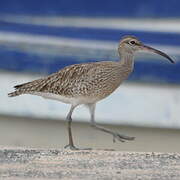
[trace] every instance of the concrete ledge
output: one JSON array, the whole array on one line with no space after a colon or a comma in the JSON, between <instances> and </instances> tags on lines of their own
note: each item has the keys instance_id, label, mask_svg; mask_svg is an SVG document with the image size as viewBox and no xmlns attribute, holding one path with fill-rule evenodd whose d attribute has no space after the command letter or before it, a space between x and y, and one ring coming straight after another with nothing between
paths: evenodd
<instances>
[{"instance_id":1,"label":"concrete ledge","mask_svg":"<svg viewBox=\"0 0 180 180\"><path fill-rule=\"evenodd\" d=\"M145 153L109 151L100 150L86 151L76 151L54 150L46 150L24 149L0 149L0 179L14 179L12 180L21 179L79 179L90 179L88 180L97 179L124 179L128 180L141 179L145 180L148 179L179 179L180 175L180 153Z\"/></svg>"}]
</instances>

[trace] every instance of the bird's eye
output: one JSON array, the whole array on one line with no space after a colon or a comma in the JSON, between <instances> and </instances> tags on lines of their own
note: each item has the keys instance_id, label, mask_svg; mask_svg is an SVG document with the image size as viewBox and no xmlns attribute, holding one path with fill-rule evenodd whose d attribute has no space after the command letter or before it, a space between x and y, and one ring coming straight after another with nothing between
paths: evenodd
<instances>
[{"instance_id":1,"label":"bird's eye","mask_svg":"<svg viewBox=\"0 0 180 180\"><path fill-rule=\"evenodd\" d=\"M135 44L135 40L134 42L133 40L129 42L130 44L134 45Z\"/></svg>"}]
</instances>

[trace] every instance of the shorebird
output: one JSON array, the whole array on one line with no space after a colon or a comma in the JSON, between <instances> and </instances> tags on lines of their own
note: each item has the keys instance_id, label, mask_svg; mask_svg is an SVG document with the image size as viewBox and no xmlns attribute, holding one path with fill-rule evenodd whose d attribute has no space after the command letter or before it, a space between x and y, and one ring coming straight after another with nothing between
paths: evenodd
<instances>
[{"instance_id":1,"label":"shorebird","mask_svg":"<svg viewBox=\"0 0 180 180\"><path fill-rule=\"evenodd\" d=\"M72 114L75 108L80 105L83 104L87 106L90 112L91 118L91 123L93 127L97 129L105 132L113 136L113 141L118 140L122 142L136 139L134 137L126 136L110 130L96 124L95 119L95 111L96 103L101 100L112 94L129 75L134 69L134 59L135 53L141 51L145 51L155 53L160 55L168 59L171 63L175 63L169 56L161 51L145 45L139 40L133 36L124 36L120 41L118 48L118 53L120 57L120 60L116 62L114 61L105 61L89 63L76 64L68 66L55 73L43 78L15 86L15 92L9 93L9 97L12 97L24 94L29 94L36 95L70 104L71 104L70 110L66 118L68 122L68 131L69 143L65 148L69 147L70 149L75 150L79 149L74 145L72 133L71 128L72 118Z\"/></svg>"}]
</instances>

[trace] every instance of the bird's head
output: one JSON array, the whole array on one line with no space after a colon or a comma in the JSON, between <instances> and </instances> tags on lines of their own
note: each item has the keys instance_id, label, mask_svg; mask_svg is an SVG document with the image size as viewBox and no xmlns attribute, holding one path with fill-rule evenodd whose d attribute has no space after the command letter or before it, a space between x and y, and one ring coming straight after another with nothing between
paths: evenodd
<instances>
[{"instance_id":1,"label":"bird's head","mask_svg":"<svg viewBox=\"0 0 180 180\"><path fill-rule=\"evenodd\" d=\"M122 38L119 44L118 50L120 55L123 55L123 53L130 54L134 54L136 52L140 52L140 51L155 53L160 55L164 57L170 61L171 63L175 63L174 62L168 55L163 52L153 48L145 45L139 40L134 36L126 36Z\"/></svg>"}]
</instances>

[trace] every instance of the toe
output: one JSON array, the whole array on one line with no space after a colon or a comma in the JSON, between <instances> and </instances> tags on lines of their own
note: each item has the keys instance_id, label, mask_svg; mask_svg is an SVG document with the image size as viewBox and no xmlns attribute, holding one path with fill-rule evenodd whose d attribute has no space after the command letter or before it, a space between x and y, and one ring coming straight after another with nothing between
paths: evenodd
<instances>
[{"instance_id":1,"label":"toe","mask_svg":"<svg viewBox=\"0 0 180 180\"><path fill-rule=\"evenodd\" d=\"M92 150L92 148L78 148L73 145L67 144L69 145L67 145L63 148L67 149L68 148L71 150Z\"/></svg>"}]
</instances>

